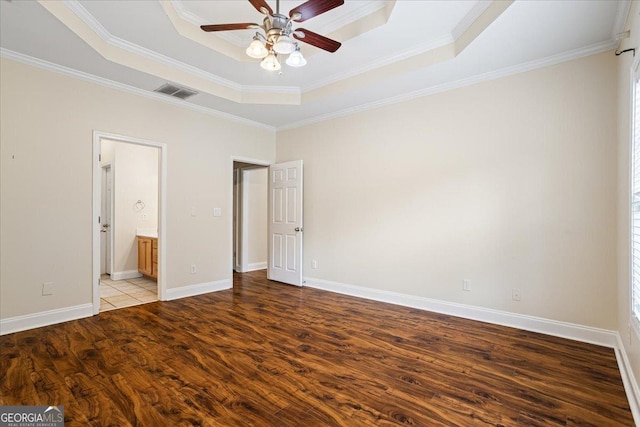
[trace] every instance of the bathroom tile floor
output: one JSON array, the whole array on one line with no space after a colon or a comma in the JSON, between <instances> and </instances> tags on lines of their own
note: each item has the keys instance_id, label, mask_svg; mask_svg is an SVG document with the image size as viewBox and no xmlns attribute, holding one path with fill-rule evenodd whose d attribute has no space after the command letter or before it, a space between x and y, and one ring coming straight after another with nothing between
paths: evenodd
<instances>
[{"instance_id":1,"label":"bathroom tile floor","mask_svg":"<svg viewBox=\"0 0 640 427\"><path fill-rule=\"evenodd\" d=\"M132 306L138 305L159 300L157 299L157 282L148 278L142 277L131 279L114 281L110 279L110 275L102 275L100 281L100 311L105 311Z\"/></svg>"}]
</instances>

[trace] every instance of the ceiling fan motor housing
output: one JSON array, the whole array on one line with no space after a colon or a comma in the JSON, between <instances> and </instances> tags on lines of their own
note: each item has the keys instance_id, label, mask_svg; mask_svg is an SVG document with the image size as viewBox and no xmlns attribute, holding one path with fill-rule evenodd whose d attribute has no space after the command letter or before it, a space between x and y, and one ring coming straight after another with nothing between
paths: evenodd
<instances>
[{"instance_id":1,"label":"ceiling fan motor housing","mask_svg":"<svg viewBox=\"0 0 640 427\"><path fill-rule=\"evenodd\" d=\"M280 14L273 14L273 15L266 17L263 22L263 27L265 31L267 40L274 43L276 38L281 35L288 35L287 26L288 28L288 17Z\"/></svg>"}]
</instances>

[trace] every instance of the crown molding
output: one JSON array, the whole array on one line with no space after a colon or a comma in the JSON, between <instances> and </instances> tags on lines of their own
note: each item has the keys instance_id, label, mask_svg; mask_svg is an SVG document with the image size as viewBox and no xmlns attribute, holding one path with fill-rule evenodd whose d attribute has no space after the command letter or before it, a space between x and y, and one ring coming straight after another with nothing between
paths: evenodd
<instances>
[{"instance_id":1,"label":"crown molding","mask_svg":"<svg viewBox=\"0 0 640 427\"><path fill-rule=\"evenodd\" d=\"M353 85L371 84L393 75L397 75L454 58L466 45L459 48L453 34L448 34L355 69L330 77L308 87L243 85L182 62L113 35L77 0L65 0L58 2L39 0L41 4L107 60L156 76L192 89L238 103L282 105L299 105L351 89ZM486 6L478 2L465 16L455 30L456 34L462 31L462 36L471 41L512 3L493 0ZM177 15L183 6L179 1L162 2L164 9L176 29L182 35L200 43L205 42L192 33L199 28ZM380 4L370 3L353 12L351 18L364 14L367 18L385 11L386 20L396 0L386 0ZM223 40L218 40L216 47L206 44L210 48L227 55L238 52ZM484 20L478 19L478 15L487 15ZM181 32L179 26L188 26Z\"/></svg>"},{"instance_id":2,"label":"crown molding","mask_svg":"<svg viewBox=\"0 0 640 427\"><path fill-rule=\"evenodd\" d=\"M183 108L257 128L268 130L274 132L294 129L350 115L452 90L516 74L546 67L611 50L615 47L615 41L611 40L540 59L448 83L435 86L369 103L306 119L282 126L272 126L210 108L197 105L176 99L157 93L144 90L43 60L6 49L0 47L0 57L69 76L151 99L164 102Z\"/></svg>"},{"instance_id":3,"label":"crown molding","mask_svg":"<svg viewBox=\"0 0 640 427\"><path fill-rule=\"evenodd\" d=\"M381 1L373 1L367 2L353 10L347 13L337 15L332 19L324 23L318 30L323 33L328 34L338 30L343 27L346 26L377 12L382 9L386 8L391 1L389 0L383 0Z\"/></svg>"},{"instance_id":4,"label":"crown molding","mask_svg":"<svg viewBox=\"0 0 640 427\"><path fill-rule=\"evenodd\" d=\"M183 0L168 0L173 6L177 13L179 17L188 22L194 25L198 26L203 25L208 23L203 18L196 14L192 12L186 8Z\"/></svg>"},{"instance_id":5,"label":"crown molding","mask_svg":"<svg viewBox=\"0 0 640 427\"><path fill-rule=\"evenodd\" d=\"M169 0L179 18L197 27L208 23L205 19L187 9L183 0ZM244 50L247 46L243 44L243 39L237 36L234 36L232 32L219 32L214 35Z\"/></svg>"},{"instance_id":6,"label":"crown molding","mask_svg":"<svg viewBox=\"0 0 640 427\"><path fill-rule=\"evenodd\" d=\"M406 51L387 64L370 68L359 68L353 76L348 73L341 75L339 80L324 80L320 86L303 91L301 104L305 104L315 100L347 91L352 91L358 88L377 83L383 80L393 77L397 78L411 71L428 67L453 59L459 54L512 5L514 0L492 0L486 8L480 13L480 17L473 19L480 9L472 10L467 15L471 17L465 21L471 22L466 30L456 39L450 34L443 38L429 43L421 49Z\"/></svg>"},{"instance_id":7,"label":"crown molding","mask_svg":"<svg viewBox=\"0 0 640 427\"><path fill-rule=\"evenodd\" d=\"M205 33L199 28L202 23L198 22L198 17L194 15L184 15L184 7L182 3L170 1L160 1L160 5L175 29L181 36L212 50L220 53L239 62L249 62L255 60L247 56L244 49L237 44L229 40L229 37L219 33L215 36L209 33Z\"/></svg>"},{"instance_id":8,"label":"crown molding","mask_svg":"<svg viewBox=\"0 0 640 427\"><path fill-rule=\"evenodd\" d=\"M623 0L618 2L617 12L612 31L611 38L615 40L618 34L625 31L625 27L628 16L630 11L631 5L631 0Z\"/></svg>"},{"instance_id":9,"label":"crown molding","mask_svg":"<svg viewBox=\"0 0 640 427\"><path fill-rule=\"evenodd\" d=\"M454 40L456 40L466 31L467 31L474 22L491 6L491 2L487 1L477 1L470 11L469 11L452 31L451 35Z\"/></svg>"},{"instance_id":10,"label":"crown molding","mask_svg":"<svg viewBox=\"0 0 640 427\"><path fill-rule=\"evenodd\" d=\"M107 60L122 65L177 83L183 86L239 103L294 105L300 104L301 97L299 88L283 86L260 86L242 85L198 68L173 59L154 51L114 36L103 26L76 0L65 0L61 2L51 2L44 0L39 0L40 4Z\"/></svg>"},{"instance_id":11,"label":"crown molding","mask_svg":"<svg viewBox=\"0 0 640 427\"><path fill-rule=\"evenodd\" d=\"M105 42L113 46L166 65L176 68L236 91L242 91L243 86L237 83L210 73L198 68L179 61L113 35L77 0L64 0L64 4L86 24Z\"/></svg>"},{"instance_id":12,"label":"crown molding","mask_svg":"<svg viewBox=\"0 0 640 427\"><path fill-rule=\"evenodd\" d=\"M318 116L296 122L283 126L276 126L277 131L289 130L346 116L395 104L444 92L508 76L538 69L612 50L615 45L615 41L609 40L585 47L513 66L456 81L434 86L400 95Z\"/></svg>"},{"instance_id":13,"label":"crown molding","mask_svg":"<svg viewBox=\"0 0 640 427\"><path fill-rule=\"evenodd\" d=\"M166 95L141 89L87 73L57 64L12 51L4 48L0 48L0 57L45 70L68 76L117 90L170 104L179 107L188 109L197 112L249 126L275 132L275 127L217 110L176 99Z\"/></svg>"},{"instance_id":14,"label":"crown molding","mask_svg":"<svg viewBox=\"0 0 640 427\"><path fill-rule=\"evenodd\" d=\"M405 59L413 57L417 55L423 54L454 42L454 40L450 34L448 34L438 38L425 42L411 48L406 49L386 58L378 59L366 65L342 73L336 74L328 78L319 81L311 85L306 86L302 89L302 93L309 92L352 77L390 65Z\"/></svg>"}]
</instances>

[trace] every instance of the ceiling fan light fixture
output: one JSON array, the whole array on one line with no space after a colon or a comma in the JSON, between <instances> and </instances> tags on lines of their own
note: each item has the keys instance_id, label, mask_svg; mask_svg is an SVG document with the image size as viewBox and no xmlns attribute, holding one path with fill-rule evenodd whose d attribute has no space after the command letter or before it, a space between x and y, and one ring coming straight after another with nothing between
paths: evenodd
<instances>
[{"instance_id":1,"label":"ceiling fan light fixture","mask_svg":"<svg viewBox=\"0 0 640 427\"><path fill-rule=\"evenodd\" d=\"M306 59L305 59L300 50L298 46L289 56L286 61L286 64L292 67L302 67L306 65L307 63Z\"/></svg>"},{"instance_id":2,"label":"ceiling fan light fixture","mask_svg":"<svg viewBox=\"0 0 640 427\"><path fill-rule=\"evenodd\" d=\"M258 59L265 58L269 53L264 45L258 38L254 38L246 50L246 54L250 57Z\"/></svg>"},{"instance_id":3,"label":"ceiling fan light fixture","mask_svg":"<svg viewBox=\"0 0 640 427\"><path fill-rule=\"evenodd\" d=\"M340 48L341 43L324 36L303 28L294 27L294 23L301 23L345 4L345 0L307 0L290 11L288 16L280 13L280 0L275 0L276 4L275 13L266 0L249 0L252 6L264 16L261 24L252 22L200 25L202 31L211 32L257 29L252 41L245 51L250 58L262 59L260 64L263 69L271 71L277 71L281 69L281 65L277 58L278 55L288 55L286 62L290 67L301 67L308 63L299 50L298 41L332 53L336 52Z\"/></svg>"},{"instance_id":4,"label":"ceiling fan light fixture","mask_svg":"<svg viewBox=\"0 0 640 427\"><path fill-rule=\"evenodd\" d=\"M285 35L280 35L277 39L275 44L274 44L273 48L277 53L282 54L288 54L292 53L295 49L295 45L289 36Z\"/></svg>"},{"instance_id":5,"label":"ceiling fan light fixture","mask_svg":"<svg viewBox=\"0 0 640 427\"><path fill-rule=\"evenodd\" d=\"M276 54L272 51L261 61L260 66L264 69L270 71L275 71L280 70L281 66L281 65L277 59L277 58Z\"/></svg>"}]
</instances>

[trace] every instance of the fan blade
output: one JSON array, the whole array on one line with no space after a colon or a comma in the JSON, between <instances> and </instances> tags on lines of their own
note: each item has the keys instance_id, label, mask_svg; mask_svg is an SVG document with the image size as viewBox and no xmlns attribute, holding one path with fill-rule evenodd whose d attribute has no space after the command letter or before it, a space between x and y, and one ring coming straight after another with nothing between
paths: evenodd
<instances>
[{"instance_id":1,"label":"fan blade","mask_svg":"<svg viewBox=\"0 0 640 427\"><path fill-rule=\"evenodd\" d=\"M344 4L344 0L308 0L308 1L291 10L289 15L293 21L302 22L340 6ZM298 14L301 16L296 18L295 19L294 14Z\"/></svg>"},{"instance_id":2,"label":"fan blade","mask_svg":"<svg viewBox=\"0 0 640 427\"><path fill-rule=\"evenodd\" d=\"M305 29L301 28L297 28L293 34L294 38L301 41L332 53L338 50L341 45L341 43L326 37Z\"/></svg>"},{"instance_id":3,"label":"fan blade","mask_svg":"<svg viewBox=\"0 0 640 427\"><path fill-rule=\"evenodd\" d=\"M210 32L220 31L237 30L251 29L261 27L257 24L253 23L235 23L231 24L225 24L203 25L200 27L203 31Z\"/></svg>"},{"instance_id":4,"label":"fan blade","mask_svg":"<svg viewBox=\"0 0 640 427\"><path fill-rule=\"evenodd\" d=\"M265 0L249 0L249 2L253 5L255 9L264 14L268 14L269 15L273 14L273 10L270 7L266 2ZM268 13L265 13L262 9L264 8Z\"/></svg>"}]
</instances>

